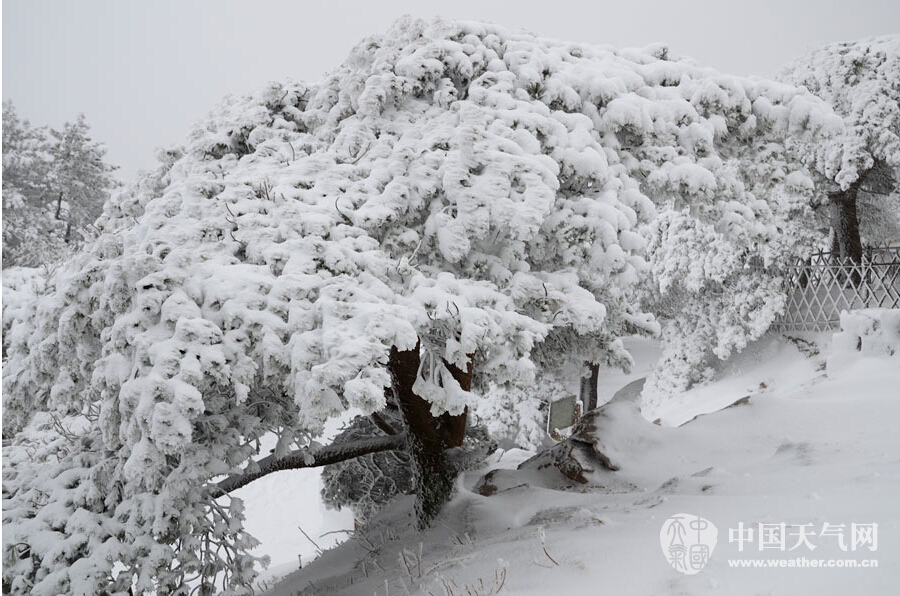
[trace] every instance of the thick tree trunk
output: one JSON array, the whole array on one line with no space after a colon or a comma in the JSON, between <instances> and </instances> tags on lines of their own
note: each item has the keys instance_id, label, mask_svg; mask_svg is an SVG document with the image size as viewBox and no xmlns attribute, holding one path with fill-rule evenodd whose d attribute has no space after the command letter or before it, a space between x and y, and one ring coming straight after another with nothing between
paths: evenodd
<instances>
[{"instance_id":1,"label":"thick tree trunk","mask_svg":"<svg viewBox=\"0 0 900 596\"><path fill-rule=\"evenodd\" d=\"M454 416L445 413L437 417L432 416L429 402L412 391L420 365L420 347L418 343L414 350L402 351L392 348L389 359L389 367L392 377L394 395L398 402L406 425L409 449L413 461L416 487L416 506L417 522L420 528L428 526L451 495L456 475L458 471L447 456L447 450L462 445L464 436L467 412ZM472 365L471 360L466 372L452 365L445 364L463 389L467 390L471 387Z\"/></svg>"},{"instance_id":2,"label":"thick tree trunk","mask_svg":"<svg viewBox=\"0 0 900 596\"><path fill-rule=\"evenodd\" d=\"M857 208L858 191L863 181L865 173L846 190L828 194L832 203L833 215L832 225L834 230L836 254L844 260L848 260L855 265L861 265L863 253L860 235ZM858 285L862 282L859 272L854 272L850 278L853 285Z\"/></svg>"},{"instance_id":3,"label":"thick tree trunk","mask_svg":"<svg viewBox=\"0 0 900 596\"><path fill-rule=\"evenodd\" d=\"M580 390L580 397L585 413L596 408L598 401L598 395L597 391L599 379L599 365L594 363L589 363L590 372L590 376L581 379Z\"/></svg>"}]
</instances>

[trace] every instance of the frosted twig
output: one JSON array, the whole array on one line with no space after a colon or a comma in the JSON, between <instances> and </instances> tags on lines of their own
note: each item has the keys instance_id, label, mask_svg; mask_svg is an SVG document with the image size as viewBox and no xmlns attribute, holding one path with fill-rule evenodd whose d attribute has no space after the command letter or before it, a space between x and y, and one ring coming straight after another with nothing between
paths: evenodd
<instances>
[{"instance_id":1,"label":"frosted twig","mask_svg":"<svg viewBox=\"0 0 900 596\"><path fill-rule=\"evenodd\" d=\"M301 526L298 525L297 527L309 541L313 544L317 551L320 556L323 552L316 542L312 540L308 534L303 530Z\"/></svg>"}]
</instances>

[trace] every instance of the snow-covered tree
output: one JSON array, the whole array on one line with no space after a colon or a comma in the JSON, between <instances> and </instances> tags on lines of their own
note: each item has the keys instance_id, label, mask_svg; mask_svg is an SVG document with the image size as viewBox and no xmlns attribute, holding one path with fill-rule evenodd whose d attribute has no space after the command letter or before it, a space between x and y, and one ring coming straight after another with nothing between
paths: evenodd
<instances>
[{"instance_id":1,"label":"snow-covered tree","mask_svg":"<svg viewBox=\"0 0 900 596\"><path fill-rule=\"evenodd\" d=\"M804 86L832 106L845 120L845 133L840 137L830 141L839 145L843 152L842 167L827 192L832 212L831 218L835 252L858 263L862 256L862 237L874 244L900 237L900 199L897 195L897 185L900 178L900 58L900 35L891 35L850 42L829 44L790 64L781 75L782 79L792 84Z\"/></svg>"},{"instance_id":2,"label":"snow-covered tree","mask_svg":"<svg viewBox=\"0 0 900 596\"><path fill-rule=\"evenodd\" d=\"M668 57L662 48L628 51L553 41L484 24L401 20L388 33L361 41L341 67L316 84L273 84L255 96L230 99L195 129L185 150L168 153L164 166L109 202L97 225L102 233L50 281L51 288L10 336L9 359L4 371L4 435L13 439L4 468L4 584L15 593L135 593L187 594L193 580L202 592L240 592L254 574L239 503L227 493L274 470L330 464L369 453L404 448L412 463L419 521L428 524L449 496L456 472L471 459L465 433L468 412L488 387L526 383L538 373L591 363L630 365L619 336L656 327L636 306L635 289L648 272L640 227L655 220L655 204L672 203L655 239L684 236L695 250L709 236L777 240L771 210L738 173L769 154L788 155L778 140L813 137L828 123L818 100L789 86L729 77ZM385 409L389 397L401 410L402 428L378 426L382 434L324 446L316 440L326 421L354 407L367 416ZM681 282L672 243L654 240L651 264L667 287ZM728 251L684 283L688 291L737 267L738 249L720 240ZM809 177L786 156L776 167L786 181L804 189ZM269 432L280 437L274 453L258 461L259 438Z\"/></svg>"},{"instance_id":3,"label":"snow-covered tree","mask_svg":"<svg viewBox=\"0 0 900 596\"><path fill-rule=\"evenodd\" d=\"M43 199L47 192L47 174L50 168L47 138L43 129L32 127L28 121L20 119L13 104L8 100L3 102L2 123L2 164L3 182L2 186L3 220L3 266L6 267L28 261L25 254L44 254L53 243L46 241L53 236L53 230L46 230L46 222L51 221L46 211Z\"/></svg>"},{"instance_id":4,"label":"snow-covered tree","mask_svg":"<svg viewBox=\"0 0 900 596\"><path fill-rule=\"evenodd\" d=\"M617 149L643 191L655 204L659 215L644 230L649 240L647 255L650 271L644 299L645 308L663 321L663 355L643 391L648 405L709 378L717 364L766 332L786 302L780 278L759 265L776 270L780 264L790 263L817 247L814 208L822 201L815 192L816 181L837 177L843 168L841 148L830 141L841 133L842 122L827 105L794 86L758 79L741 79L661 61L655 76L660 86L638 91L629 103L609 106L613 116L623 121Z\"/></svg>"},{"instance_id":5,"label":"snow-covered tree","mask_svg":"<svg viewBox=\"0 0 900 596\"><path fill-rule=\"evenodd\" d=\"M32 127L28 121L19 119L12 102L4 101L3 113L3 266L33 265L52 263L75 251L82 243L88 227L100 214L104 203L117 184L111 175L115 168L104 161L105 147L91 139L89 126L82 114L75 123L67 123L59 130Z\"/></svg>"},{"instance_id":6,"label":"snow-covered tree","mask_svg":"<svg viewBox=\"0 0 900 596\"><path fill-rule=\"evenodd\" d=\"M50 147L52 166L50 173L50 184L55 194L54 219L65 222L64 241L70 244L84 227L92 223L100 214L110 192L117 184L111 174L116 168L104 161L106 150L102 144L91 139L89 126L83 114L78 116L76 123L65 123L61 131L50 129L53 141Z\"/></svg>"},{"instance_id":7,"label":"snow-covered tree","mask_svg":"<svg viewBox=\"0 0 900 596\"><path fill-rule=\"evenodd\" d=\"M486 391L473 410L474 416L485 425L491 436L504 448L513 447L532 450L536 450L548 444L547 423L549 404L553 401L570 395L565 384L556 375L542 375L529 384L508 384L504 386L493 386Z\"/></svg>"}]
</instances>

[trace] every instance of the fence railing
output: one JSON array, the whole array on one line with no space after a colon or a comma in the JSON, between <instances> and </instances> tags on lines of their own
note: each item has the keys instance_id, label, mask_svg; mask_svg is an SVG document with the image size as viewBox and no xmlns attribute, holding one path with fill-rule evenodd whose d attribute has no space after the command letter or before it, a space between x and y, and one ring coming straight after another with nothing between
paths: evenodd
<instances>
[{"instance_id":1,"label":"fence railing","mask_svg":"<svg viewBox=\"0 0 900 596\"><path fill-rule=\"evenodd\" d=\"M769 271L782 276L787 299L785 311L773 324L773 328L784 331L823 331L839 328L840 311L865 308L900 308L900 246L866 248L860 263L826 252L813 253L807 260L800 259L795 263L777 271Z\"/></svg>"}]
</instances>

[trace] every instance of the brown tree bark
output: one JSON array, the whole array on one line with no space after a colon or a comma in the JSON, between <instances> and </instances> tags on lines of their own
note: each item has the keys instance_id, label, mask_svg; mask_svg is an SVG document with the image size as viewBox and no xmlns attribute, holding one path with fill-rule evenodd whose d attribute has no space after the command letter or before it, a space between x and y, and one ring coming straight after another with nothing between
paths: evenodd
<instances>
[{"instance_id":1,"label":"brown tree bark","mask_svg":"<svg viewBox=\"0 0 900 596\"><path fill-rule=\"evenodd\" d=\"M450 497L458 470L454 464L447 456L447 450L461 446L464 440L467 411L455 416L445 413L437 417L431 416L431 404L413 391L420 364L420 344L411 350L402 351L392 347L389 358L389 368L392 378L394 395L398 402L406 425L408 446L413 461L416 487L416 510L417 522L420 528L427 527ZM473 366L471 358L467 368L463 370L449 363L444 364L463 389L470 390Z\"/></svg>"},{"instance_id":2,"label":"brown tree bark","mask_svg":"<svg viewBox=\"0 0 900 596\"><path fill-rule=\"evenodd\" d=\"M864 174L846 190L833 193L829 193L833 211L832 225L834 232L833 250L843 260L849 260L854 265L861 265L863 253L860 235L857 207L858 199L858 193L866 174ZM854 271L850 277L851 283L858 286L861 282L861 276L858 271Z\"/></svg>"}]
</instances>

